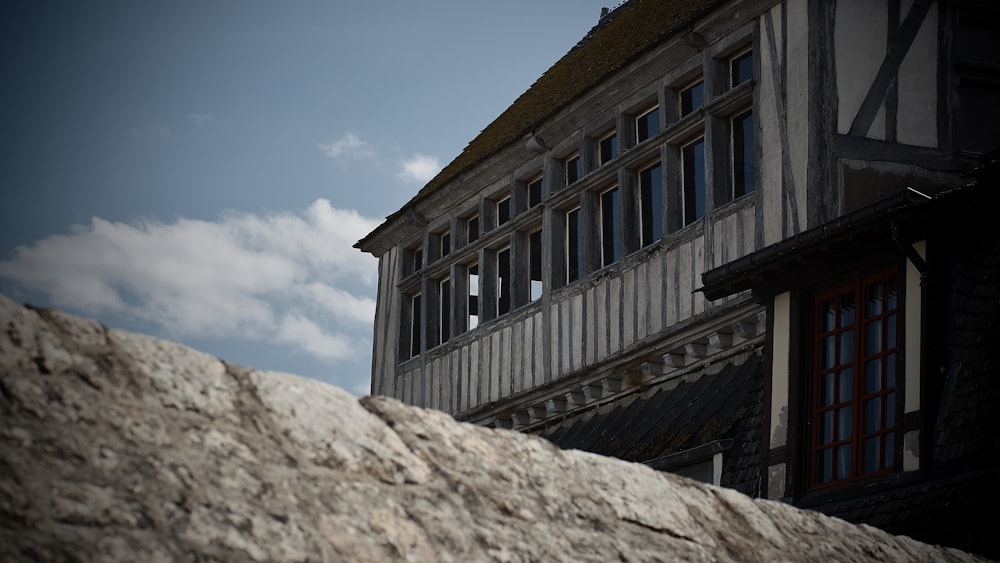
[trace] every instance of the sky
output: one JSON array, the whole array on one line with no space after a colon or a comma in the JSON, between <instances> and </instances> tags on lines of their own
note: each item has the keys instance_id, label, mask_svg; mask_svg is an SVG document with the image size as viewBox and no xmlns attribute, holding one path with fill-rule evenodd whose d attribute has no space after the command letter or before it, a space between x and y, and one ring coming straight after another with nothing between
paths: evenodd
<instances>
[{"instance_id":1,"label":"sky","mask_svg":"<svg viewBox=\"0 0 1000 563\"><path fill-rule=\"evenodd\" d=\"M369 392L378 260L351 247L406 201L596 24L606 0L408 0L213 0L0 0L0 294L16 301L57 308L120 328L174 340L239 365L295 373L331 383L360 396Z\"/></svg>"}]
</instances>

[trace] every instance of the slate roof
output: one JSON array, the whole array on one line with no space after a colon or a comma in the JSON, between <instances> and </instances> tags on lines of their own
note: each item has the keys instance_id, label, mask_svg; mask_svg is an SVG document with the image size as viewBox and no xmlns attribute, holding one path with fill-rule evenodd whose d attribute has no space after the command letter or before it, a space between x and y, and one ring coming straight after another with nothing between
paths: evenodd
<instances>
[{"instance_id":1,"label":"slate roof","mask_svg":"<svg viewBox=\"0 0 1000 563\"><path fill-rule=\"evenodd\" d=\"M556 427L541 431L541 435L563 449L578 449L635 462L644 462L700 446L716 440L732 439L735 446L724 454L723 485L756 495L760 468L759 438L763 417L763 361L760 355L754 354L742 364L730 364L714 375L706 373L696 380L683 382L671 389L662 384L607 410L585 413Z\"/></svg>"},{"instance_id":2,"label":"slate roof","mask_svg":"<svg viewBox=\"0 0 1000 563\"><path fill-rule=\"evenodd\" d=\"M719 0L630 0L609 14L566 54L551 67L503 112L470 142L460 154L399 210L387 217L385 223L355 245L360 248L376 233L420 199L442 187L464 172L522 138L561 109L678 31L688 28L693 21L719 4Z\"/></svg>"}]
</instances>

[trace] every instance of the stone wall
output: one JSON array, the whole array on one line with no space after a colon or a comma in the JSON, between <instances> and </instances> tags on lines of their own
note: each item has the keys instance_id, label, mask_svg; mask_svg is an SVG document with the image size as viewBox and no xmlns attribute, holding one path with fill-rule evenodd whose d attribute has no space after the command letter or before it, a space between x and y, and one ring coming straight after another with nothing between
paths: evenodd
<instances>
[{"instance_id":1,"label":"stone wall","mask_svg":"<svg viewBox=\"0 0 1000 563\"><path fill-rule=\"evenodd\" d=\"M310 379L237 367L170 342L115 330L54 311L25 308L0 297L0 561L167 561L190 560L281 561L448 561L847 560L968 561L974 557L776 503L760 500L616 460L575 451L563 452L538 437L458 423L439 412L408 407L390 399L355 399L338 389Z\"/></svg>"}]
</instances>

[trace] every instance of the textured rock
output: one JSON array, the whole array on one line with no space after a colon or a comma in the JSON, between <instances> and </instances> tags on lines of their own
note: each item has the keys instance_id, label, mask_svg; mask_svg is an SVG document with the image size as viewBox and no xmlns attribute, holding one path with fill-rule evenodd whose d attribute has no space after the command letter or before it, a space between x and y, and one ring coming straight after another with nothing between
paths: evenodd
<instances>
[{"instance_id":1,"label":"textured rock","mask_svg":"<svg viewBox=\"0 0 1000 563\"><path fill-rule=\"evenodd\" d=\"M0 298L0 561L68 560L406 561L701 561L848 560L965 561L974 557L815 514L595 455L561 451L539 438L457 423L442 413L408 407L390 399L355 399L339 389L299 377L240 368L166 341L114 330L57 312L25 308Z\"/></svg>"}]
</instances>

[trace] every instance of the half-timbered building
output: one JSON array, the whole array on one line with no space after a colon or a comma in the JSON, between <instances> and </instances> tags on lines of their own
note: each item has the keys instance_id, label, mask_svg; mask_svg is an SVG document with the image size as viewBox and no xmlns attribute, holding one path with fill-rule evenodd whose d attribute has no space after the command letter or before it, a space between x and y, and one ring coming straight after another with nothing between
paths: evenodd
<instances>
[{"instance_id":1,"label":"half-timbered building","mask_svg":"<svg viewBox=\"0 0 1000 563\"><path fill-rule=\"evenodd\" d=\"M371 392L447 412L464 421L544 435L559 446L606 454L925 539L1000 556L993 534L1000 470L1000 239L992 223L1000 142L1000 15L992 3L954 0L631 0L613 10L407 203L356 245L380 259Z\"/></svg>"}]
</instances>

